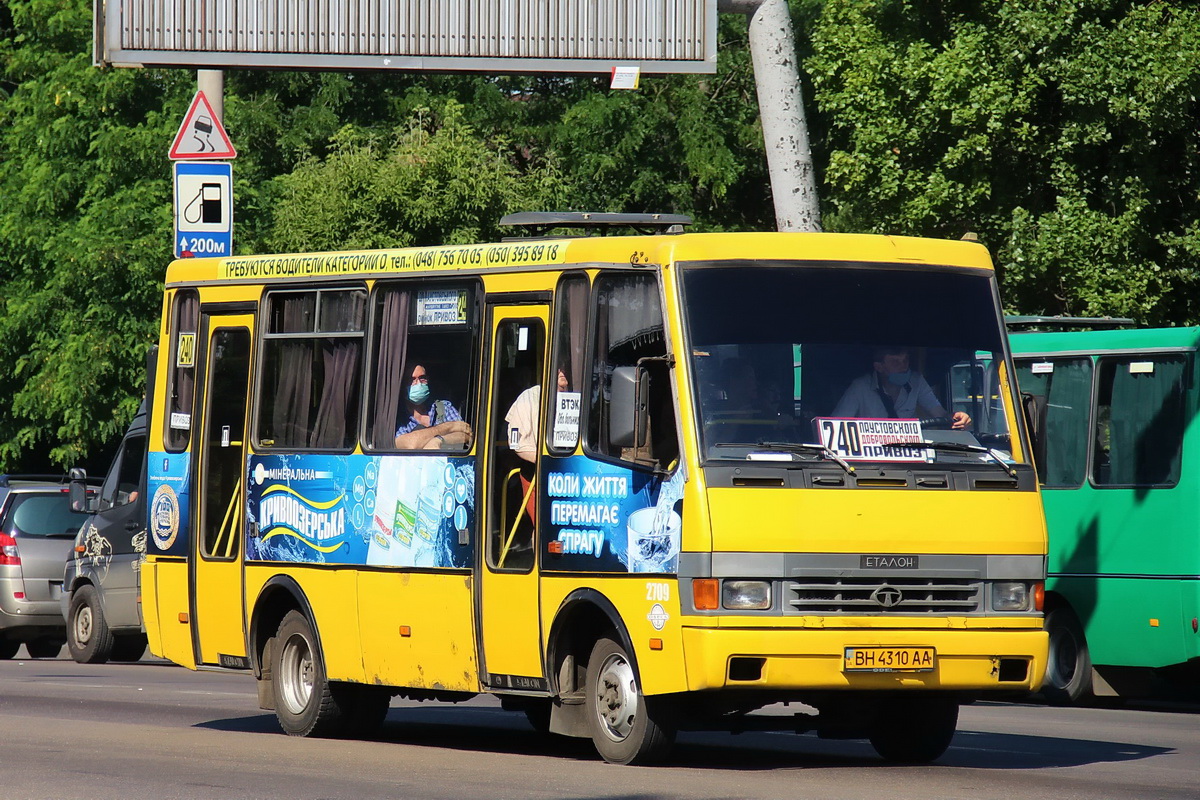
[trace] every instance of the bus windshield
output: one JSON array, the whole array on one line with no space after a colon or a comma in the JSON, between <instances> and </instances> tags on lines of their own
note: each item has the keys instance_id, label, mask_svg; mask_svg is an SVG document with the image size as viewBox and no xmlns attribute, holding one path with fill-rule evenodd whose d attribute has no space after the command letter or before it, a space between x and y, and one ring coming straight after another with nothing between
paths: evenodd
<instances>
[{"instance_id":1,"label":"bus windshield","mask_svg":"<svg viewBox=\"0 0 1200 800\"><path fill-rule=\"evenodd\" d=\"M1003 333L991 274L980 271L837 263L783 262L734 264L694 263L681 265L687 328L704 460L818 461L931 463L943 466L987 463L1007 469L1013 460L1007 409L1013 400L1003 375Z\"/></svg>"}]
</instances>

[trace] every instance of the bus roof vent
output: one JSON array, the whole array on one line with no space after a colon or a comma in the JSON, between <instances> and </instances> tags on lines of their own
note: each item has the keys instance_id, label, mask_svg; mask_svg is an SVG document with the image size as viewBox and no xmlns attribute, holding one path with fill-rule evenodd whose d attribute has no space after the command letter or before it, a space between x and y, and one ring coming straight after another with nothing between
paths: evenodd
<instances>
[{"instance_id":1,"label":"bus roof vent","mask_svg":"<svg viewBox=\"0 0 1200 800\"><path fill-rule=\"evenodd\" d=\"M503 216L499 225L526 228L535 237L545 237L553 230L560 228L573 228L598 231L600 235L607 235L617 228L629 228L640 234L682 233L684 226L692 224L692 218L688 215L593 212L521 212Z\"/></svg>"},{"instance_id":2,"label":"bus roof vent","mask_svg":"<svg viewBox=\"0 0 1200 800\"><path fill-rule=\"evenodd\" d=\"M1093 330L1106 329L1129 328L1136 327L1136 323L1133 319L1112 317L1034 316L1010 316L1005 316L1005 324L1011 330L1033 329L1048 330L1074 330L1089 329Z\"/></svg>"}]
</instances>

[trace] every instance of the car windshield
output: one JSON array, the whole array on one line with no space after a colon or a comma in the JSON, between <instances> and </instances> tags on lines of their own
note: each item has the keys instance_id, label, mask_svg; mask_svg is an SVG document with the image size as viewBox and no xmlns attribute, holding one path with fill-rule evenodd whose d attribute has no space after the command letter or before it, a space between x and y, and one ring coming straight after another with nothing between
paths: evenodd
<instances>
[{"instance_id":1,"label":"car windshield","mask_svg":"<svg viewBox=\"0 0 1200 800\"><path fill-rule=\"evenodd\" d=\"M19 536L74 536L89 516L85 513L71 511L67 492L56 492L52 494L20 493L13 496L10 512L4 526L5 532Z\"/></svg>"},{"instance_id":2,"label":"car windshield","mask_svg":"<svg viewBox=\"0 0 1200 800\"><path fill-rule=\"evenodd\" d=\"M978 464L1008 470L1013 459L1008 411L1013 400L1003 368L1003 335L990 273L963 269L917 269L900 266L788 263L730 265L684 264L683 279L685 309L704 459L819 461Z\"/></svg>"}]
</instances>

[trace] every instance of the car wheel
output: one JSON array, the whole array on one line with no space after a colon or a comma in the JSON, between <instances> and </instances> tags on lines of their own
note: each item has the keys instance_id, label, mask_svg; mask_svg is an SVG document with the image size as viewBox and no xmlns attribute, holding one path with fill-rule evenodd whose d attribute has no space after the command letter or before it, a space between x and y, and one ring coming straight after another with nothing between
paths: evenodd
<instances>
[{"instance_id":1,"label":"car wheel","mask_svg":"<svg viewBox=\"0 0 1200 800\"><path fill-rule=\"evenodd\" d=\"M81 585L73 592L68 612L67 645L72 658L79 663L104 663L108 661L114 644L114 638L106 623L95 588L90 585Z\"/></svg>"},{"instance_id":2,"label":"car wheel","mask_svg":"<svg viewBox=\"0 0 1200 800\"><path fill-rule=\"evenodd\" d=\"M276 713L280 726L288 735L327 737L340 736L352 723L351 692L346 691L347 687L333 685L327 678L319 641L308 617L293 609L284 616L276 635L272 676L272 688Z\"/></svg>"},{"instance_id":3,"label":"car wheel","mask_svg":"<svg viewBox=\"0 0 1200 800\"><path fill-rule=\"evenodd\" d=\"M1092 694L1092 666L1085 635L1077 617L1069 607L1061 606L1046 614L1044 626L1049 635L1049 648L1045 679L1041 692L1044 698L1053 705L1075 705Z\"/></svg>"},{"instance_id":4,"label":"car wheel","mask_svg":"<svg viewBox=\"0 0 1200 800\"><path fill-rule=\"evenodd\" d=\"M5 660L12 659L18 651L20 646L20 642L16 642L5 640L0 640L0 660Z\"/></svg>"},{"instance_id":5,"label":"car wheel","mask_svg":"<svg viewBox=\"0 0 1200 800\"><path fill-rule=\"evenodd\" d=\"M915 764L932 762L947 750L956 731L959 704L956 698L933 695L913 695L909 696L880 698L869 739L879 756L890 762Z\"/></svg>"},{"instance_id":6,"label":"car wheel","mask_svg":"<svg viewBox=\"0 0 1200 800\"><path fill-rule=\"evenodd\" d=\"M613 639L602 638L594 646L589 659L586 679L587 717L595 748L606 761L619 764L650 763L664 757L674 741L674 729L664 723L661 704L654 698L646 698L642 693L635 666L623 647Z\"/></svg>"},{"instance_id":7,"label":"car wheel","mask_svg":"<svg viewBox=\"0 0 1200 800\"><path fill-rule=\"evenodd\" d=\"M112 661L129 662L135 662L141 659L147 648L147 637L142 634L127 634L123 635L115 635L110 657Z\"/></svg>"},{"instance_id":8,"label":"car wheel","mask_svg":"<svg viewBox=\"0 0 1200 800\"><path fill-rule=\"evenodd\" d=\"M31 658L46 659L56 658L59 654L64 643L62 639L50 638L45 637L26 642L26 648Z\"/></svg>"}]
</instances>

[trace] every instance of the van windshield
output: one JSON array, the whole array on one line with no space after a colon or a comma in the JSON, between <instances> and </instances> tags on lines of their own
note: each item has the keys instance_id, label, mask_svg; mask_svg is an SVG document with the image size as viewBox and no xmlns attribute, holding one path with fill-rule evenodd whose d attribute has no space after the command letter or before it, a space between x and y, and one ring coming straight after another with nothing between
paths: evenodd
<instances>
[{"instance_id":1,"label":"van windshield","mask_svg":"<svg viewBox=\"0 0 1200 800\"><path fill-rule=\"evenodd\" d=\"M866 461L1007 466L1013 459L1007 410L1012 404L1011 391L1003 381L1003 333L991 273L962 269L917 269L900 265L793 262L729 264L682 264L685 315L704 459L802 461L835 456L850 463Z\"/></svg>"}]
</instances>

